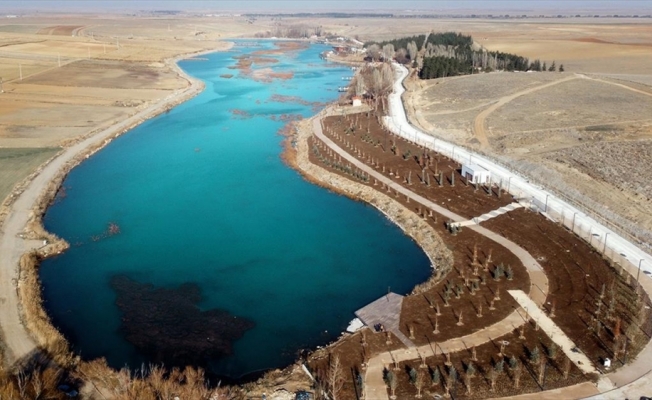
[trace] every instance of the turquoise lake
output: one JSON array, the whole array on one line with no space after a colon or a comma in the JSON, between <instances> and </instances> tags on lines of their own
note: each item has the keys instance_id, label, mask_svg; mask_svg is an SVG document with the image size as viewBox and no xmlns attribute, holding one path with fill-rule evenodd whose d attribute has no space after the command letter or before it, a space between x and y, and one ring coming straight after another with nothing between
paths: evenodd
<instances>
[{"instance_id":1,"label":"turquoise lake","mask_svg":"<svg viewBox=\"0 0 652 400\"><path fill-rule=\"evenodd\" d=\"M170 294L189 282L201 291L196 306L202 311L217 309L228 312L233 321L248 321L252 324L232 345L232 354L205 360L212 373L233 378L270 368L283 367L295 360L299 350L324 345L337 338L353 317L354 311L390 291L405 294L430 275L429 261L421 249L375 209L309 183L281 161L282 140L278 132L285 124L281 116L314 116L316 102L331 102L338 97L337 87L343 85L342 77L352 75L351 69L322 61L318 55L329 47L316 45L282 54L265 54L279 62L254 64L253 69L269 68L277 72L293 72L293 78L259 81L233 67L238 61L235 57L275 47L274 41L246 42L260 47L236 46L231 51L203 56L204 61L184 61L179 64L189 74L205 82L206 88L200 95L126 133L72 171L63 184L64 190L45 215L45 228L72 243L69 252L44 262L40 270L46 307L55 323L85 360L104 356L114 368L152 361L153 356L128 340L123 323L134 323L117 304L118 295L112 281L123 276L151 291L158 287L166 309L160 310L157 301L135 305L148 325L142 335L164 336L167 328L157 326L157 312L165 315L168 328L183 330L189 307L174 309L178 299ZM120 228L118 234L108 234L110 223ZM198 321L199 336L208 322ZM187 338L175 331L174 340Z\"/></svg>"}]
</instances>

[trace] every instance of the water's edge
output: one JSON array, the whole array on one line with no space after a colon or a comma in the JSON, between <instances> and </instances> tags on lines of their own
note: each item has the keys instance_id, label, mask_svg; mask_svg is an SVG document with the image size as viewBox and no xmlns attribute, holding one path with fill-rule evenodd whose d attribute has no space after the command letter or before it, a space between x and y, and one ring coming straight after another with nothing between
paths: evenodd
<instances>
[{"instance_id":1,"label":"water's edge","mask_svg":"<svg viewBox=\"0 0 652 400\"><path fill-rule=\"evenodd\" d=\"M25 291L20 291L23 308L23 322L36 342L55 358L73 360L75 356L71 351L67 341L61 336L58 340L52 341L52 330L57 331L43 307L42 292L38 278L38 269L40 261L49 257L60 254L69 246L65 241L46 231L43 225L43 218L48 207L52 202L63 182L72 169L109 144L112 139L129 131L147 119L141 120L100 143L91 143L64 165L49 183L41 197L37 201L33 210L33 217L29 224L28 234L34 238L49 240L47 246L25 258L27 262L21 264L20 277L34 276L38 279L25 279L39 286L29 289L29 296ZM375 207L417 243L434 265L436 259L438 267L443 267L450 258L436 233L419 219L410 218L409 211L390 198L378 200L382 194L376 192L373 196L350 190L350 185L356 182L337 182L332 179L323 180L323 171L313 169L300 162L292 162L291 147L287 145L280 155L290 166L300 172L304 178L311 182L357 201L361 201ZM187 55L171 59L180 75L192 84L179 96L158 109L155 113L148 115L148 119L153 118L175 106L200 94L204 87L204 82L191 76L178 66L176 62L191 55ZM248 381L261 375L263 372L253 372L233 381ZM36 293L39 297L37 302L23 301ZM29 303L35 303L39 307L25 307ZM61 340L65 342L66 351L62 351ZM92 139L97 139L102 132L94 134ZM206 51L192 55L211 53L216 51ZM299 155L293 158L301 160L303 156ZM299 145L297 149L298 154L303 146ZM317 115L306 121L321 117ZM307 151L304 158L307 160Z\"/></svg>"},{"instance_id":2,"label":"water's edge","mask_svg":"<svg viewBox=\"0 0 652 400\"><path fill-rule=\"evenodd\" d=\"M165 63L175 70L179 77L187 81L189 86L170 98L160 100L157 107L150 109L155 104L128 118L130 123L119 122L101 131L93 131L77 139L77 143L62 151L17 185L19 193L14 192L5 201L8 210L0 216L0 224L6 222L2 217L10 216L16 198L29 190L41 192L31 209L31 215L22 231L14 233L25 239L43 240L46 245L21 255L15 279L21 282L17 291L19 308L18 312L27 337L33 341L35 346L57 362L65 366L76 362L76 355L71 351L69 342L52 323L51 319L44 307L42 288L38 270L43 260L63 253L70 245L63 239L45 229L43 219L48 208L53 202L66 177L76 167L109 144L114 139L130 131L137 126L199 95L204 89L205 83L189 75L177 63L182 60L200 55L231 50L233 43L229 41L229 47L222 49L214 49L184 54L165 60ZM52 177L43 188L30 187L34 180L48 167L56 169ZM14 350L6 343L2 343L7 347L3 353L12 355L22 353ZM5 356L7 363L17 361ZM64 163L57 169L57 161ZM3 230L4 235L13 234ZM62 160L67 156L68 160Z\"/></svg>"}]
</instances>

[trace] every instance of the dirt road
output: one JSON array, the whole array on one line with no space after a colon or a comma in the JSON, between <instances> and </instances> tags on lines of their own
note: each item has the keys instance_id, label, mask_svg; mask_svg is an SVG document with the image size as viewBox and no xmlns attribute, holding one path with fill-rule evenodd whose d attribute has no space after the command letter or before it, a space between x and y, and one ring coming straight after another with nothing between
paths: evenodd
<instances>
[{"instance_id":1,"label":"dirt road","mask_svg":"<svg viewBox=\"0 0 652 400\"><path fill-rule=\"evenodd\" d=\"M534 87L502 97L492 105L477 115L474 121L473 130L475 137L479 142L483 150L489 149L490 145L486 135L485 126L485 122L487 117L496 110L501 107L519 97L562 83L579 78L578 76L574 75L569 77Z\"/></svg>"},{"instance_id":2,"label":"dirt road","mask_svg":"<svg viewBox=\"0 0 652 400\"><path fill-rule=\"evenodd\" d=\"M202 82L188 77L176 64L176 59L169 62L174 69L191 84L185 89L179 90L149 106L136 114L68 148L58 157L46 166L29 184L12 206L0 231L0 328L5 349L4 362L8 367L36 349L36 344L21 322L19 299L17 293L18 265L21 255L43 244L39 241L25 241L20 236L31 216L31 210L37 200L41 195L44 187L59 173L66 163L90 147L101 143L116 136L149 118L153 117L168 108L200 93L204 86Z\"/></svg>"}]
</instances>

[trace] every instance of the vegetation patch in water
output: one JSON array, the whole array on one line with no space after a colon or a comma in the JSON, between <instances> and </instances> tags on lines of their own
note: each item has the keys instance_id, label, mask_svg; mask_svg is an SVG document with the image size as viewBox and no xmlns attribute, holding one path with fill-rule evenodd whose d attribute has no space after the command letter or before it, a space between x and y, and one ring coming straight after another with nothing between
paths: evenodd
<instances>
[{"instance_id":1,"label":"vegetation patch in water","mask_svg":"<svg viewBox=\"0 0 652 400\"><path fill-rule=\"evenodd\" d=\"M126 339L154 362L163 363L168 366L203 365L208 360L232 354L232 344L256 325L248 319L235 316L224 310L216 309L201 311L197 304L201 299L201 291L198 285L193 283L186 283L174 288L158 288L151 284L137 282L123 275L116 275L111 280L111 286L117 293L116 303L123 315L120 328Z\"/></svg>"}]
</instances>

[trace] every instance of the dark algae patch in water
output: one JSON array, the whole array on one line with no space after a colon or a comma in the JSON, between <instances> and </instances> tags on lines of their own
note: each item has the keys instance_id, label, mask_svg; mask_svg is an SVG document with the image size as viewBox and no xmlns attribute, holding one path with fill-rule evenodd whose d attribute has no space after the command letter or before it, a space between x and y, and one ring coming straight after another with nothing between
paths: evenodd
<instances>
[{"instance_id":1,"label":"dark algae patch in water","mask_svg":"<svg viewBox=\"0 0 652 400\"><path fill-rule=\"evenodd\" d=\"M158 288L151 284L137 282L123 275L115 275L109 283L117 295L116 304L122 313L120 330L128 341L152 361L170 366L205 365L208 360L220 358L233 353L233 342L242 337L246 331L253 328L255 324L248 319L235 316L224 310L219 309L201 310L197 305L201 300L201 288L195 283L185 283L175 288Z\"/></svg>"},{"instance_id":2,"label":"dark algae patch in water","mask_svg":"<svg viewBox=\"0 0 652 400\"><path fill-rule=\"evenodd\" d=\"M430 262L422 250L377 210L308 183L280 159L284 138L276 133L290 121L311 116L315 106L336 100L343 77L352 75L349 67L334 68L318 58L329 46L256 42L255 50L239 47L230 52L209 54L204 62L180 62L182 68L207 85L201 94L123 135L70 172L64 183L65 195L47 210L45 228L74 244L63 256L44 260L40 269L45 306L53 321L84 360L105 357L111 367L137 369L150 363L197 364L216 376L236 379L254 372L293 364L299 350L324 345L338 338L357 310L391 290L404 294L431 275ZM261 82L239 70L228 69L238 61L231 57L245 53L255 57L272 57L279 62L252 66L250 72L267 69L275 73L294 73L292 79ZM270 54L250 54L262 49ZM194 289L181 285L193 281Z\"/></svg>"}]
</instances>

